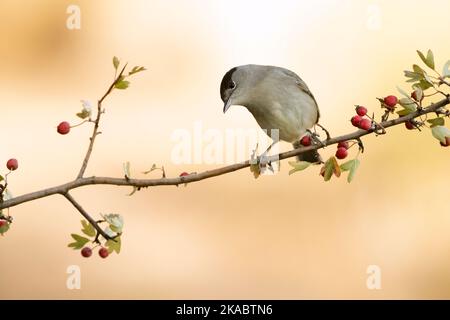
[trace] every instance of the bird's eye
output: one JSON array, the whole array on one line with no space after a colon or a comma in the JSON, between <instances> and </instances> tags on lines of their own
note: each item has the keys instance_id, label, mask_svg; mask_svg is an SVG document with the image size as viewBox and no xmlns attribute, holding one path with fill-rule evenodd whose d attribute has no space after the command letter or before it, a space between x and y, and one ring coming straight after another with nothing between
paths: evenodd
<instances>
[{"instance_id":1,"label":"bird's eye","mask_svg":"<svg viewBox=\"0 0 450 320\"><path fill-rule=\"evenodd\" d=\"M234 89L236 86L235 82L233 81L232 80L229 84L229 88L232 89Z\"/></svg>"}]
</instances>

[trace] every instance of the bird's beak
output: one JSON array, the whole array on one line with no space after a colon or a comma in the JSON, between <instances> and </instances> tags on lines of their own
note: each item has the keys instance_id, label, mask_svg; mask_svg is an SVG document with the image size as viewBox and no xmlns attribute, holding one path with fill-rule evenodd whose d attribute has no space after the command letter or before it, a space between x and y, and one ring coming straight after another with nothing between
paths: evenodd
<instances>
[{"instance_id":1,"label":"bird's beak","mask_svg":"<svg viewBox=\"0 0 450 320\"><path fill-rule=\"evenodd\" d=\"M223 113L227 113L226 112L232 104L231 102L231 98L230 98L225 102L223 110Z\"/></svg>"}]
</instances>

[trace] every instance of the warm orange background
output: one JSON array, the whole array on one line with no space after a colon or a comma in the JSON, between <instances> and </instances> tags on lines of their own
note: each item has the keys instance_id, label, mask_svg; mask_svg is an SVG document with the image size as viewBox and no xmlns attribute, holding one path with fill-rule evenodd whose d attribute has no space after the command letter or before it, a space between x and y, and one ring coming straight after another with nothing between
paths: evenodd
<instances>
[{"instance_id":1,"label":"warm orange background","mask_svg":"<svg viewBox=\"0 0 450 320\"><path fill-rule=\"evenodd\" d=\"M65 26L69 1L34 0L26 1L2 0L0 4L1 122L0 164L12 156L20 160L20 169L9 177L10 187L15 196L69 181L78 172L91 129L83 126L63 137L55 133L55 127L61 120L77 121L74 115L80 109L79 99L97 100L112 79L111 56L116 55L132 63L146 66L149 70L135 77L129 90L114 93L106 103L107 111L87 175L122 176L122 162L130 160L135 173L148 169L153 163L164 164L172 177L183 171L200 171L214 166L171 164L172 132L180 128L192 129L195 121L202 121L205 128L254 128L257 124L246 110L234 106L224 117L217 87L225 71L236 65L251 63L280 65L300 73L315 94L322 111L322 123L335 135L353 130L348 121L357 102L380 114L375 97L395 93L397 83L407 88L401 72L417 60L415 50L433 48L440 66L450 57L448 1L313 1L75 1L81 8L81 30L69 31ZM289 178L287 162L278 175L254 180L248 169L188 186L153 188L127 198L128 188L93 186L72 191L90 213L121 213L126 217L122 252L103 261L98 258L85 259L66 247L70 233L78 231L80 217L74 208L59 195L11 208L15 221L10 231L0 239L0 298L376 298L450 298L450 214L448 179L449 151L440 147L429 131L411 133L398 126L385 136L365 138L367 151L352 185L341 179L327 184L320 180L317 167ZM382 269L382 290L366 289L366 266L376 264ZM67 265L80 265L82 272L82 290L66 290ZM379 28L370 27L374 8L382 14Z\"/></svg>"}]
</instances>

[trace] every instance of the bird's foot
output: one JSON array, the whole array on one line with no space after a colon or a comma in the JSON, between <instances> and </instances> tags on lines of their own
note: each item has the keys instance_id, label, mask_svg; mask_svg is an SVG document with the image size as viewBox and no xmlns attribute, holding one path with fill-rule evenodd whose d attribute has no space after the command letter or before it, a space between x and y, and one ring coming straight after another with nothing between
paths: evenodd
<instances>
[{"instance_id":1,"label":"bird's foot","mask_svg":"<svg viewBox=\"0 0 450 320\"><path fill-rule=\"evenodd\" d=\"M264 170L269 170L273 173L274 173L274 169L272 165L272 162L268 159L270 159L270 155L269 157L266 150L259 158L258 161L258 165L262 174L266 171Z\"/></svg>"},{"instance_id":2,"label":"bird's foot","mask_svg":"<svg viewBox=\"0 0 450 320\"><path fill-rule=\"evenodd\" d=\"M326 145L326 144L322 142L323 141L319 138L320 136L315 132L310 131L312 130L307 130L307 131L309 134L314 143L314 144L319 145L322 147L325 147Z\"/></svg>"},{"instance_id":3,"label":"bird's foot","mask_svg":"<svg viewBox=\"0 0 450 320\"><path fill-rule=\"evenodd\" d=\"M331 138L331 136L328 130L318 123L315 125L322 129L322 131L324 131L327 137L326 141L327 140L330 140Z\"/></svg>"}]
</instances>

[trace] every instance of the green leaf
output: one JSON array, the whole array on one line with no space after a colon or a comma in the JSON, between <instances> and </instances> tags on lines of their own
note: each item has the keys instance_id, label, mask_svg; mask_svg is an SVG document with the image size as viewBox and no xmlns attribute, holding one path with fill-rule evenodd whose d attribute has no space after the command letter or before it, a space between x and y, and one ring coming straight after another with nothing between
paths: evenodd
<instances>
[{"instance_id":1,"label":"green leaf","mask_svg":"<svg viewBox=\"0 0 450 320\"><path fill-rule=\"evenodd\" d=\"M428 62L427 66L428 66L432 69L434 70L435 68L434 54L433 53L431 50L428 50L427 57L427 62Z\"/></svg>"},{"instance_id":2,"label":"green leaf","mask_svg":"<svg viewBox=\"0 0 450 320\"><path fill-rule=\"evenodd\" d=\"M0 177L0 182L4 180L4 178L1 174Z\"/></svg>"},{"instance_id":3,"label":"green leaf","mask_svg":"<svg viewBox=\"0 0 450 320\"><path fill-rule=\"evenodd\" d=\"M133 67L131 71L128 74L129 76L135 74L139 72L145 71L146 70L145 67L138 66L134 66L136 67Z\"/></svg>"},{"instance_id":4,"label":"green leaf","mask_svg":"<svg viewBox=\"0 0 450 320\"><path fill-rule=\"evenodd\" d=\"M294 162L296 161L294 161L287 162L294 168L289 171L289 175L290 175L298 171L301 171L309 167L312 163L305 161L300 161Z\"/></svg>"},{"instance_id":5,"label":"green leaf","mask_svg":"<svg viewBox=\"0 0 450 320\"><path fill-rule=\"evenodd\" d=\"M448 61L447 61L443 68L442 75L442 77L447 78L445 77L450 77L450 60Z\"/></svg>"},{"instance_id":6,"label":"green leaf","mask_svg":"<svg viewBox=\"0 0 450 320\"><path fill-rule=\"evenodd\" d=\"M407 81L409 82L413 81L417 81L423 78L423 75L418 73L406 70L404 72L405 77L410 78L412 78Z\"/></svg>"},{"instance_id":7,"label":"green leaf","mask_svg":"<svg viewBox=\"0 0 450 320\"><path fill-rule=\"evenodd\" d=\"M398 101L398 103L406 109L410 110L411 111L415 111L417 110L417 106L415 102L411 98L407 97L409 98L403 98Z\"/></svg>"},{"instance_id":8,"label":"green leaf","mask_svg":"<svg viewBox=\"0 0 450 320\"><path fill-rule=\"evenodd\" d=\"M436 126L431 129L432 131L432 135L441 142L445 144L446 142L446 137L450 137L450 130L447 128L443 126Z\"/></svg>"},{"instance_id":9,"label":"green leaf","mask_svg":"<svg viewBox=\"0 0 450 320\"><path fill-rule=\"evenodd\" d=\"M90 241L89 239L79 235L75 234L71 234L72 238L76 241L71 243L67 246L75 249L73 250L77 250L83 248L85 244L89 242Z\"/></svg>"},{"instance_id":10,"label":"green leaf","mask_svg":"<svg viewBox=\"0 0 450 320\"><path fill-rule=\"evenodd\" d=\"M120 62L120 61L115 55L113 58L113 65L116 70L118 69Z\"/></svg>"},{"instance_id":11,"label":"green leaf","mask_svg":"<svg viewBox=\"0 0 450 320\"><path fill-rule=\"evenodd\" d=\"M119 81L115 84L115 88L123 90L128 88L130 83L129 81L121 80Z\"/></svg>"},{"instance_id":12,"label":"green leaf","mask_svg":"<svg viewBox=\"0 0 450 320\"><path fill-rule=\"evenodd\" d=\"M130 167L130 162L128 161L124 163L123 164L123 171L126 178L131 178Z\"/></svg>"},{"instance_id":13,"label":"green leaf","mask_svg":"<svg viewBox=\"0 0 450 320\"><path fill-rule=\"evenodd\" d=\"M434 70L435 69L434 56L432 51L428 49L427 56L426 58L423 53L421 51L417 50L417 52L422 61L430 68Z\"/></svg>"},{"instance_id":14,"label":"green leaf","mask_svg":"<svg viewBox=\"0 0 450 320\"><path fill-rule=\"evenodd\" d=\"M348 161L340 166L341 170L344 171L349 171L349 173L347 177L347 181L350 183L353 179L358 168L360 164L360 162L358 159L354 159L349 161Z\"/></svg>"},{"instance_id":15,"label":"green leaf","mask_svg":"<svg viewBox=\"0 0 450 320\"><path fill-rule=\"evenodd\" d=\"M431 124L431 128L438 126L443 126L445 125L445 121L444 117L438 117L436 118L427 120L427 122Z\"/></svg>"},{"instance_id":16,"label":"green leaf","mask_svg":"<svg viewBox=\"0 0 450 320\"><path fill-rule=\"evenodd\" d=\"M261 172L261 170L259 164L251 164L250 166L250 170L253 174L255 179L256 179L260 176Z\"/></svg>"},{"instance_id":17,"label":"green leaf","mask_svg":"<svg viewBox=\"0 0 450 320\"><path fill-rule=\"evenodd\" d=\"M79 118L84 119L88 118L89 116L90 118L91 112L91 111L84 108L83 107L82 111L76 114Z\"/></svg>"},{"instance_id":18,"label":"green leaf","mask_svg":"<svg viewBox=\"0 0 450 320\"><path fill-rule=\"evenodd\" d=\"M413 112L414 111L412 111L408 109L403 109L396 112L399 116L403 117L401 116L405 116Z\"/></svg>"},{"instance_id":19,"label":"green leaf","mask_svg":"<svg viewBox=\"0 0 450 320\"><path fill-rule=\"evenodd\" d=\"M81 223L83 227L82 232L86 235L90 237L92 237L96 236L96 231L93 225L89 223L89 222L85 220L81 220Z\"/></svg>"},{"instance_id":20,"label":"green leaf","mask_svg":"<svg viewBox=\"0 0 450 320\"><path fill-rule=\"evenodd\" d=\"M419 66L415 64L414 63L413 68L414 73L418 74L423 76L426 72Z\"/></svg>"},{"instance_id":21,"label":"green leaf","mask_svg":"<svg viewBox=\"0 0 450 320\"><path fill-rule=\"evenodd\" d=\"M109 254L110 253L113 253L114 251L118 254L120 253L121 247L121 237L118 237L113 240L108 240L105 244L105 245L108 249Z\"/></svg>"},{"instance_id":22,"label":"green leaf","mask_svg":"<svg viewBox=\"0 0 450 320\"><path fill-rule=\"evenodd\" d=\"M339 165L335 157L331 156L325 163L321 169L321 175L323 175L324 179L324 181L328 181L332 178L333 172L336 177L339 177L341 173L341 170Z\"/></svg>"},{"instance_id":23,"label":"green leaf","mask_svg":"<svg viewBox=\"0 0 450 320\"><path fill-rule=\"evenodd\" d=\"M404 97L409 98L410 98L410 95L404 90L398 86L397 85L397 89Z\"/></svg>"},{"instance_id":24,"label":"green leaf","mask_svg":"<svg viewBox=\"0 0 450 320\"><path fill-rule=\"evenodd\" d=\"M350 160L346 162L341 165L340 166L341 170L343 171L347 171L351 170L352 166L353 166L356 159L352 159L354 160Z\"/></svg>"},{"instance_id":25,"label":"green leaf","mask_svg":"<svg viewBox=\"0 0 450 320\"><path fill-rule=\"evenodd\" d=\"M424 91L434 86L432 85L434 84L432 84L425 80L421 80L420 82L419 80L419 83L413 85L413 89L414 87L418 87L420 88Z\"/></svg>"}]
</instances>

